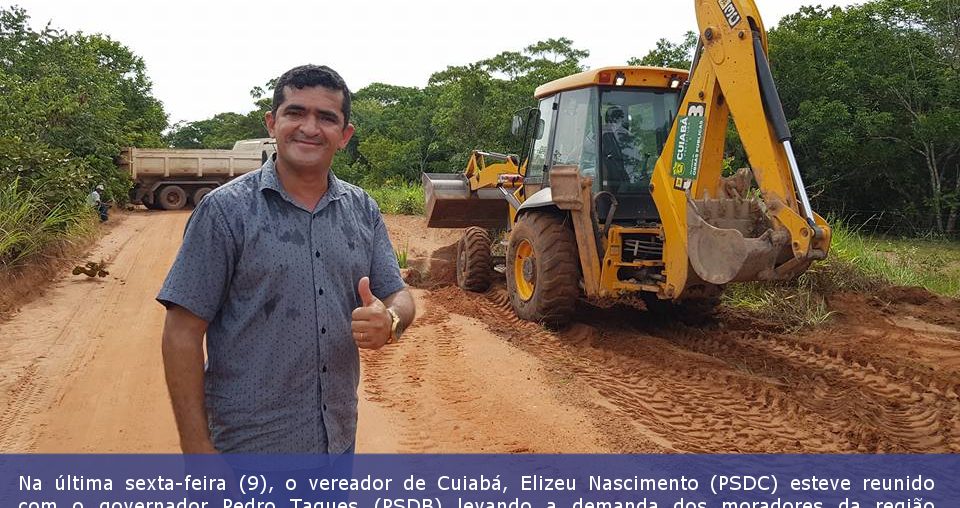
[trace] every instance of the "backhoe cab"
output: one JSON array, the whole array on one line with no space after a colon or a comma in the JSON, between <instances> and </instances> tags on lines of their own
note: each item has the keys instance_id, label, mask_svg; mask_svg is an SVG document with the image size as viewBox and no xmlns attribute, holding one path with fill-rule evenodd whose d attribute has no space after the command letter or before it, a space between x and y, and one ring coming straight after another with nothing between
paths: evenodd
<instances>
[{"instance_id":1,"label":"backhoe cab","mask_svg":"<svg viewBox=\"0 0 960 508\"><path fill-rule=\"evenodd\" d=\"M691 71L646 67L610 67L583 72L540 86L534 93L540 104L523 121L514 120L514 131L525 133L524 157L475 151L462 174L423 174L429 227L467 227L457 251L458 284L473 291L486 291L491 278L489 228L510 230L504 271L512 305L521 318L560 326L571 318L578 297L596 302L713 299L726 283L741 281L790 279L802 273L813 260L825 258L830 244L830 228L810 207L790 145L790 135L766 59L766 36L752 0L720 0L696 4L701 37ZM721 169L727 125L732 115L752 167L723 179Z\"/></svg>"}]
</instances>

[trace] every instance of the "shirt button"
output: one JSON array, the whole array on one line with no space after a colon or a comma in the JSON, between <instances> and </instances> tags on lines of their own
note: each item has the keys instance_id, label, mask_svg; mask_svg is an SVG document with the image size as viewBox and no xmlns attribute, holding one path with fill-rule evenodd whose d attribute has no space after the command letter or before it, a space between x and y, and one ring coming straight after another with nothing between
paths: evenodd
<instances>
[{"instance_id":1,"label":"shirt button","mask_svg":"<svg viewBox=\"0 0 960 508\"><path fill-rule=\"evenodd\" d=\"M322 372L327 372L327 367L325 364L322 368Z\"/></svg>"},{"instance_id":2,"label":"shirt button","mask_svg":"<svg viewBox=\"0 0 960 508\"><path fill-rule=\"evenodd\" d=\"M315 257L319 258L321 255L318 249L315 253Z\"/></svg>"},{"instance_id":3,"label":"shirt button","mask_svg":"<svg viewBox=\"0 0 960 508\"><path fill-rule=\"evenodd\" d=\"M327 409L326 403L325 405L324 403L322 407L323 411L326 411Z\"/></svg>"},{"instance_id":4,"label":"shirt button","mask_svg":"<svg viewBox=\"0 0 960 508\"><path fill-rule=\"evenodd\" d=\"M324 334L326 333L326 331L325 327L322 327L321 329L321 333Z\"/></svg>"},{"instance_id":5,"label":"shirt button","mask_svg":"<svg viewBox=\"0 0 960 508\"><path fill-rule=\"evenodd\" d=\"M318 292L320 296L322 296L324 292L322 288L319 288Z\"/></svg>"}]
</instances>

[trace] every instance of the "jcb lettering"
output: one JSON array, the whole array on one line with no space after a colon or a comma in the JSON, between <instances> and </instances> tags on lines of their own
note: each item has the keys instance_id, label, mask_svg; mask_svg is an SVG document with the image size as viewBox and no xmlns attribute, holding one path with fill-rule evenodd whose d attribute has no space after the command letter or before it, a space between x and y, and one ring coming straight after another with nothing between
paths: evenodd
<instances>
[{"instance_id":1,"label":"jcb lettering","mask_svg":"<svg viewBox=\"0 0 960 508\"><path fill-rule=\"evenodd\" d=\"M731 28L735 27L742 19L738 10L732 0L718 0L719 5L723 12Z\"/></svg>"}]
</instances>

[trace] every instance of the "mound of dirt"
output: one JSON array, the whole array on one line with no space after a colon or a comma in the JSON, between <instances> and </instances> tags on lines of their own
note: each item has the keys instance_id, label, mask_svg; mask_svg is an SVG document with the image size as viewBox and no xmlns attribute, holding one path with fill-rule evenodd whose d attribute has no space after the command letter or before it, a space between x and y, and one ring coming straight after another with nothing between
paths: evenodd
<instances>
[{"instance_id":1,"label":"mound of dirt","mask_svg":"<svg viewBox=\"0 0 960 508\"><path fill-rule=\"evenodd\" d=\"M875 294L851 293L841 293L831 297L831 308L854 322L870 318L864 315L864 309L872 309L874 313L895 318L902 315L910 315L925 322L960 330L960 300L934 294L921 287L888 286L878 290Z\"/></svg>"},{"instance_id":2,"label":"mound of dirt","mask_svg":"<svg viewBox=\"0 0 960 508\"><path fill-rule=\"evenodd\" d=\"M428 289L452 285L456 285L456 254L457 244L456 243L431 251L428 256L408 259L408 265L420 273L419 282L415 283L408 282L411 286Z\"/></svg>"},{"instance_id":3,"label":"mound of dirt","mask_svg":"<svg viewBox=\"0 0 960 508\"><path fill-rule=\"evenodd\" d=\"M407 263L411 273L405 279L410 286L427 289L449 285L456 283L455 265L456 247L461 235L460 229L434 229L426 227L424 216L384 215L384 219L387 225L391 240L396 249L407 253Z\"/></svg>"}]
</instances>

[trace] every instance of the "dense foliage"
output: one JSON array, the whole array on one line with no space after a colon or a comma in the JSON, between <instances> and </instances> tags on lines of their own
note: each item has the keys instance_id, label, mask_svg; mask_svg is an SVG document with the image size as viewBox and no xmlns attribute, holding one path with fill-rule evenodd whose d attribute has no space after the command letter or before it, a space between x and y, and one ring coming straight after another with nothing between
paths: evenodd
<instances>
[{"instance_id":1,"label":"dense foliage","mask_svg":"<svg viewBox=\"0 0 960 508\"><path fill-rule=\"evenodd\" d=\"M795 136L799 162L821 209L834 210L861 223L869 220L881 229L905 233L921 231L957 232L957 216L960 209L960 28L960 3L956 0L879 0L845 9L804 8L785 19L770 34L770 53L782 99Z\"/></svg>"},{"instance_id":2,"label":"dense foliage","mask_svg":"<svg viewBox=\"0 0 960 508\"><path fill-rule=\"evenodd\" d=\"M104 36L69 33L48 27L38 32L29 28L27 12L17 8L0 8L0 123L0 191L5 197L0 203L0 234L3 240L0 250L0 263L8 263L39 247L37 242L14 241L43 224L45 239L56 239L89 214L85 206L85 196L97 183L107 186L107 196L124 197L129 186L128 178L116 170L114 159L122 146L161 146L161 132L166 126L166 117L161 104L152 96L143 61L123 45Z\"/></svg>"},{"instance_id":3,"label":"dense foliage","mask_svg":"<svg viewBox=\"0 0 960 508\"><path fill-rule=\"evenodd\" d=\"M697 33L693 31L688 31L684 36L683 41L676 43L663 38L658 40L654 49L641 58L632 58L628 60L628 65L642 65L686 69L691 67L693 53L698 43Z\"/></svg>"}]
</instances>

